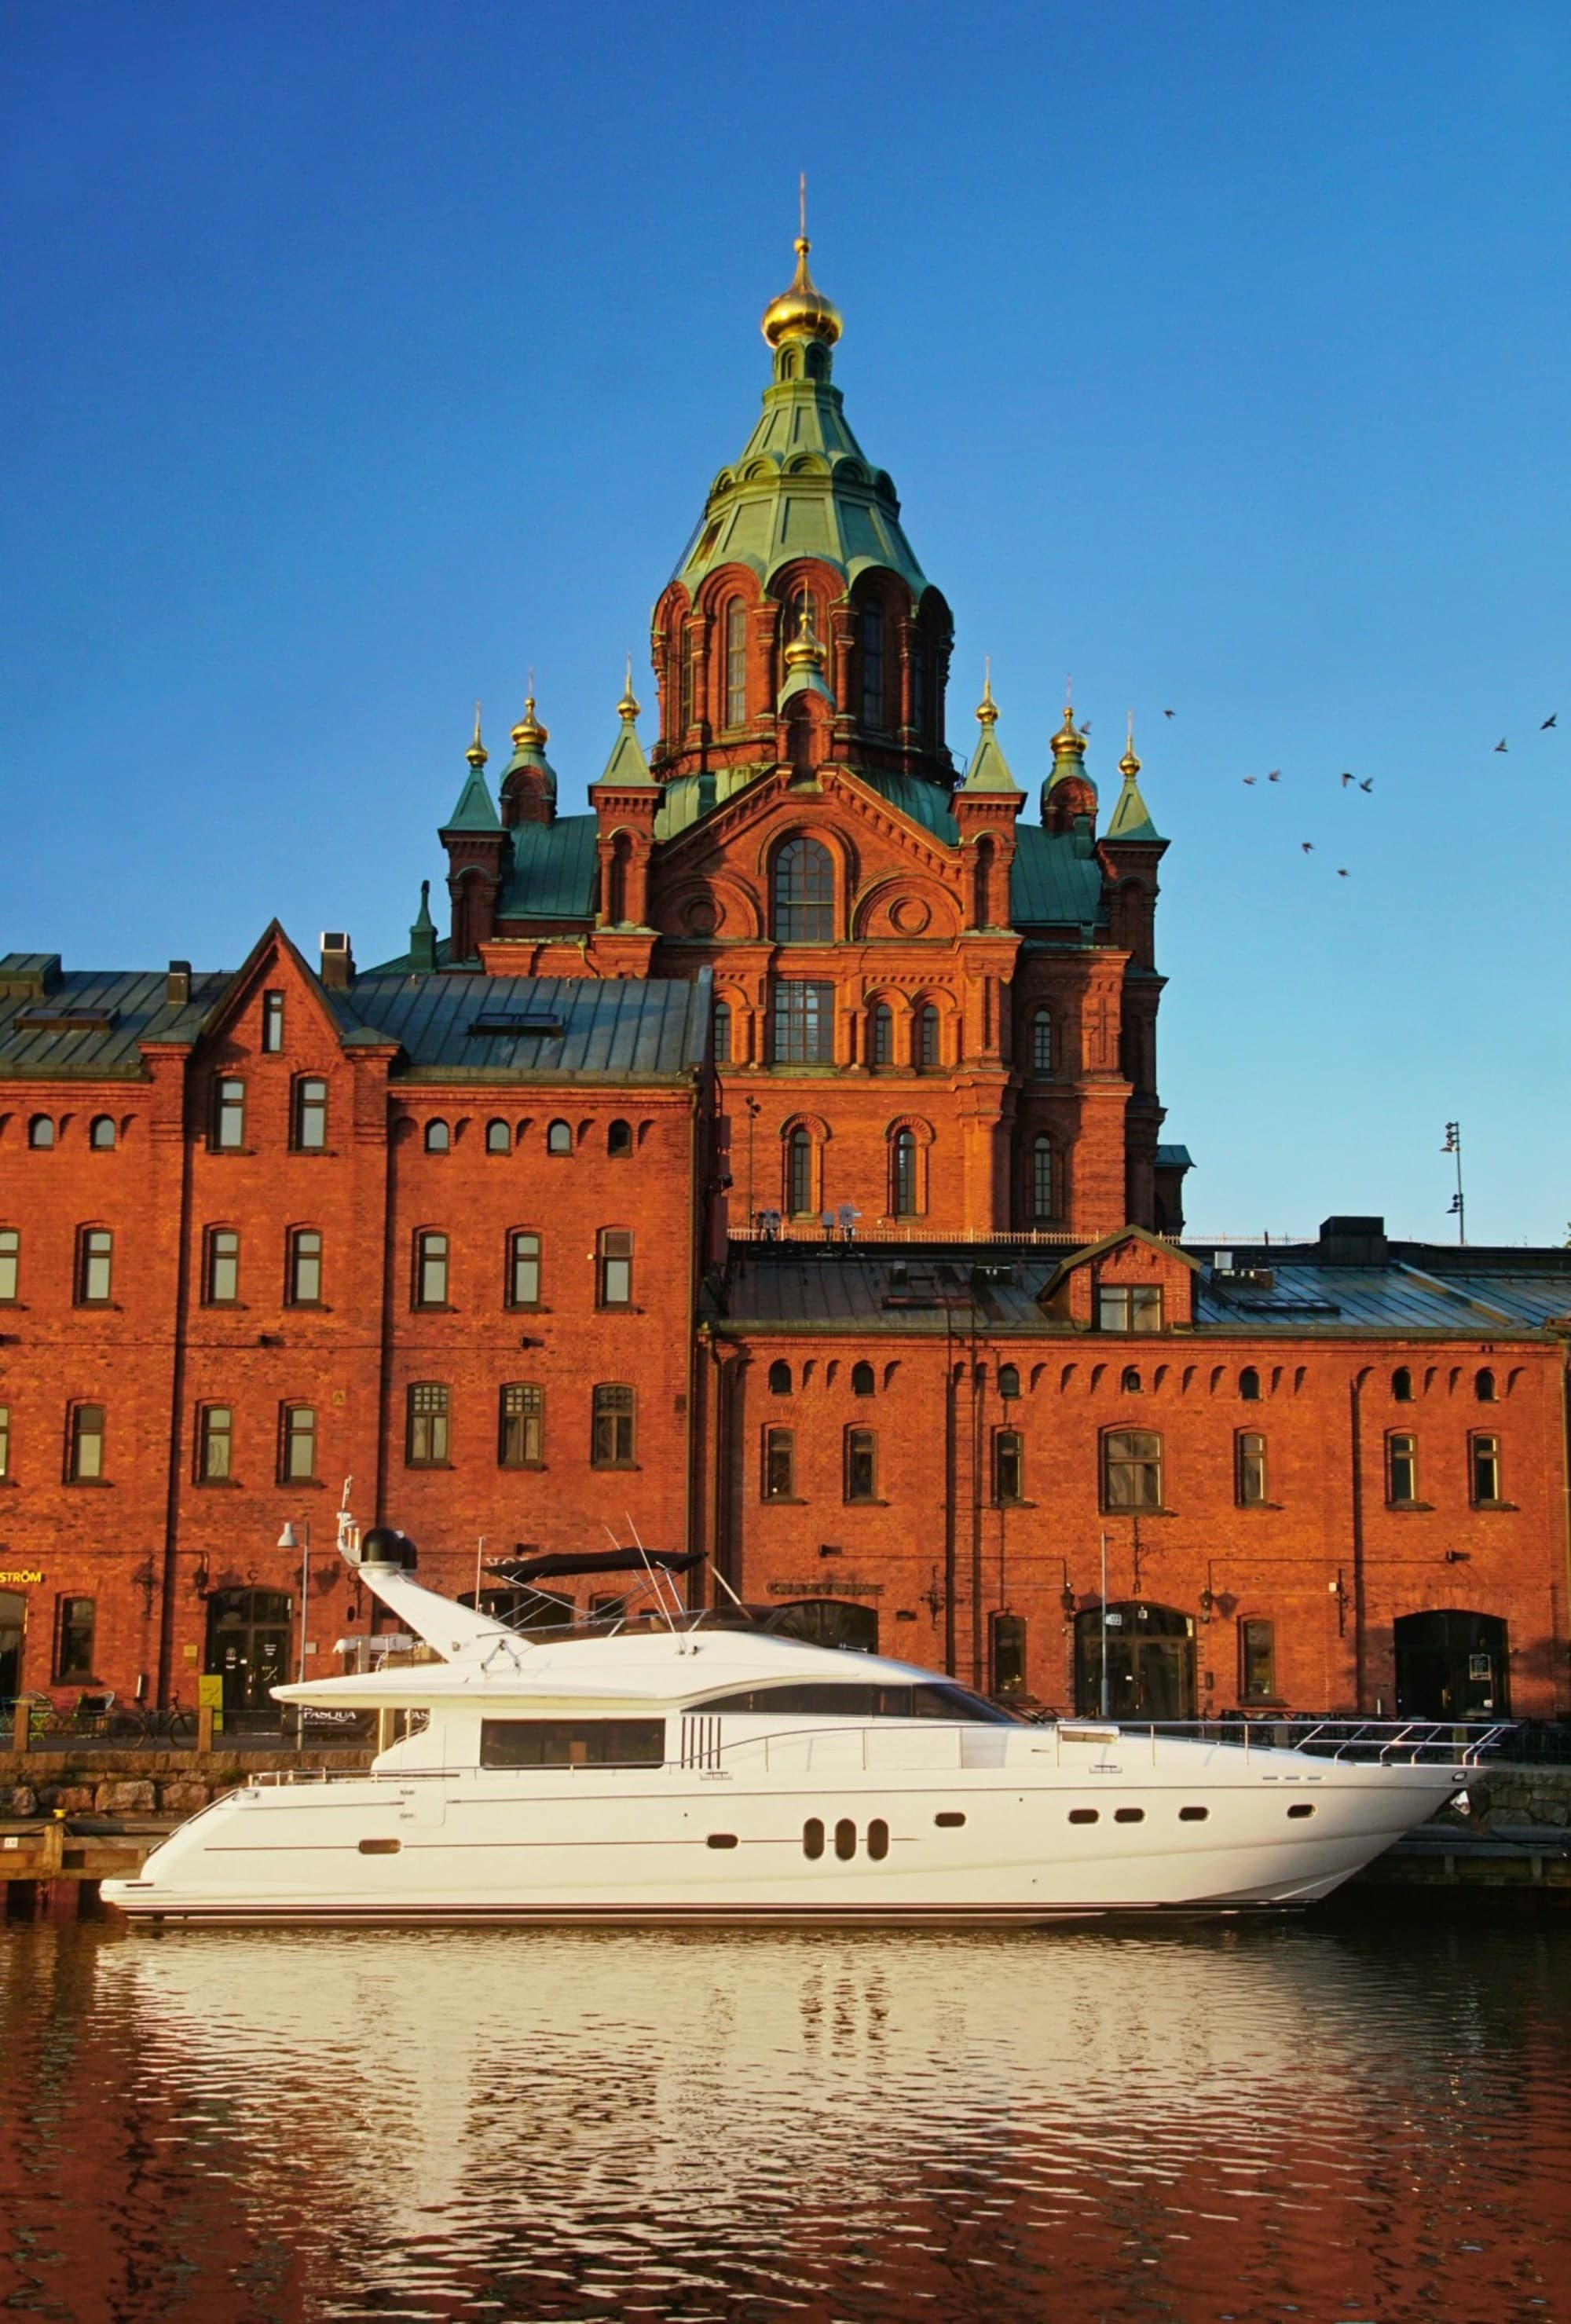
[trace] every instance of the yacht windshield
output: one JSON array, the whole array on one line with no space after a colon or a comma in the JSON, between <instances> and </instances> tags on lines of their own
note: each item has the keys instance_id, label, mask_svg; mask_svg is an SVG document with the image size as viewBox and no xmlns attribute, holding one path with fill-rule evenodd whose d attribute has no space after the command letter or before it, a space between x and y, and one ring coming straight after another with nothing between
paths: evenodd
<instances>
[{"instance_id":1,"label":"yacht windshield","mask_svg":"<svg viewBox=\"0 0 1571 2324\"><path fill-rule=\"evenodd\" d=\"M689 1707L705 1714L828 1716L843 1720L925 1718L972 1724L1021 1724L1016 1716L950 1681L910 1684L863 1683L834 1681L787 1682L736 1691Z\"/></svg>"}]
</instances>

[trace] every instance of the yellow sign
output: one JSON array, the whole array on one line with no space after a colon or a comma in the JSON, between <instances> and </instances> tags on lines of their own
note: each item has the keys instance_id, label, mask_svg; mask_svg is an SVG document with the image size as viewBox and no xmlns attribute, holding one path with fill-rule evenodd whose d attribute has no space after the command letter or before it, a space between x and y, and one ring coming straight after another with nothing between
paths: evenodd
<instances>
[{"instance_id":1,"label":"yellow sign","mask_svg":"<svg viewBox=\"0 0 1571 2324\"><path fill-rule=\"evenodd\" d=\"M0 1570L0 1586L38 1584L44 1581L43 1571L32 1569Z\"/></svg>"},{"instance_id":2,"label":"yellow sign","mask_svg":"<svg viewBox=\"0 0 1571 2324\"><path fill-rule=\"evenodd\" d=\"M224 1680L221 1674L199 1675L198 1681L198 1702L200 1708L222 1709Z\"/></svg>"}]
</instances>

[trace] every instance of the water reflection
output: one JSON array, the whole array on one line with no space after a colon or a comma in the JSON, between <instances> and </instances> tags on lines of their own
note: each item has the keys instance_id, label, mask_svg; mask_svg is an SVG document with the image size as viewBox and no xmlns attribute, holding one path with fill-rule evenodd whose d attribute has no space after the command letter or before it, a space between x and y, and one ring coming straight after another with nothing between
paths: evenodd
<instances>
[{"instance_id":1,"label":"water reflection","mask_svg":"<svg viewBox=\"0 0 1571 2324\"><path fill-rule=\"evenodd\" d=\"M1509 1925L1465 1936L1398 1928L1345 1936L1305 1925L946 1937L355 1933L122 1935L113 1927L10 1929L0 1940L0 2214L14 2222L0 2291L24 2311L76 2319L578 2318L1012 2319L1381 2319L1381 2324L1571 2316L1571 2102L1565 2084L1571 1934Z\"/></svg>"}]
</instances>

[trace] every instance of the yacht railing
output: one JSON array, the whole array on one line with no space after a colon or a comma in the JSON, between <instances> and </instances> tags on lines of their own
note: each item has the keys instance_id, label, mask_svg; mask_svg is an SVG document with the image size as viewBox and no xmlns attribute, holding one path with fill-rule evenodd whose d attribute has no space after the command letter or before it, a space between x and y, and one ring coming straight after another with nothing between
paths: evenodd
<instances>
[{"instance_id":1,"label":"yacht railing","mask_svg":"<svg viewBox=\"0 0 1571 2324\"><path fill-rule=\"evenodd\" d=\"M1121 1737L1169 1737L1250 1749L1295 1750L1339 1761L1366 1764L1421 1764L1473 1766L1498 1752L1504 1739L1515 1731L1514 1723L1365 1720L1344 1717L1292 1717L1201 1720L1123 1720L1115 1723ZM1053 1722L1072 1732L1076 1721Z\"/></svg>"}]
</instances>

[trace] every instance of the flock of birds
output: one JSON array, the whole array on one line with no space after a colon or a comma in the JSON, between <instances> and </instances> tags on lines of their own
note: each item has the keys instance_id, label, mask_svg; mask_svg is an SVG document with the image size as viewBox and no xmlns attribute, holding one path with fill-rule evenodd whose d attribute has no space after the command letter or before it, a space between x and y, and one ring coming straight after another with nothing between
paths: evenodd
<instances>
[{"instance_id":1,"label":"flock of birds","mask_svg":"<svg viewBox=\"0 0 1571 2324\"><path fill-rule=\"evenodd\" d=\"M1361 779L1350 770L1343 770L1338 778L1343 791L1355 788L1361 794L1371 794L1374 787L1374 778ZM1557 729L1558 713L1552 713L1540 723L1539 733ZM1283 779L1282 770L1277 769L1269 771L1263 779L1270 785L1280 784ZM1503 735L1493 747L1494 753L1506 753L1509 748L1508 739ZM1308 840L1299 842L1301 852L1306 855L1315 853L1315 843ZM1257 787L1260 778L1252 774L1241 778L1245 788ZM1351 876L1349 868L1337 866L1336 876L1345 880ZM1166 708L1163 715L1171 720L1177 714L1172 708Z\"/></svg>"}]
</instances>

